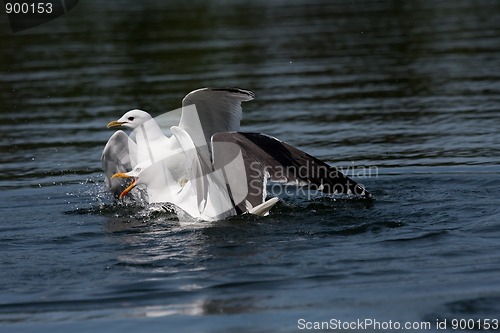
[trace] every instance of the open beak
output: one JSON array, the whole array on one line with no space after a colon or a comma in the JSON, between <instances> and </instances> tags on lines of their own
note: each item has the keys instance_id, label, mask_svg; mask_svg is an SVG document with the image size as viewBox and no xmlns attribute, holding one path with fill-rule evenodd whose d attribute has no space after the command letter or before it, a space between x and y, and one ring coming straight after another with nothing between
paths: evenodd
<instances>
[{"instance_id":1,"label":"open beak","mask_svg":"<svg viewBox=\"0 0 500 333\"><path fill-rule=\"evenodd\" d=\"M122 125L127 122L114 121L112 121L107 124L107 128L113 128L122 126Z\"/></svg>"},{"instance_id":2,"label":"open beak","mask_svg":"<svg viewBox=\"0 0 500 333\"><path fill-rule=\"evenodd\" d=\"M111 179L118 178L134 178L128 187L120 194L119 198L121 199L129 193L136 185L136 178L127 174L128 173L115 173L111 178Z\"/></svg>"}]
</instances>

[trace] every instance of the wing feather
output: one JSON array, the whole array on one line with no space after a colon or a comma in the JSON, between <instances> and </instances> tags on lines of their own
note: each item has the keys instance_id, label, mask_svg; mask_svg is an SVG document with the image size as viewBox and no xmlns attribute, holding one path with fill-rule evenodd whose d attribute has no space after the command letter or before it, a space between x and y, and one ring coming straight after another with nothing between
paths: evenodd
<instances>
[{"instance_id":1,"label":"wing feather","mask_svg":"<svg viewBox=\"0 0 500 333\"><path fill-rule=\"evenodd\" d=\"M101 155L102 166L105 177L105 183L113 194L118 197L122 191L126 188L126 181L122 178L110 179L114 174L120 172L127 172L132 170L136 163L137 149L136 144L123 130L118 130L109 139Z\"/></svg>"},{"instance_id":2,"label":"wing feather","mask_svg":"<svg viewBox=\"0 0 500 333\"><path fill-rule=\"evenodd\" d=\"M188 106L192 105L196 105L197 114L183 112L180 120L179 127L187 131L191 137L196 138L199 130L198 122L201 126L204 136L205 145L209 144L213 134L220 132L235 131L239 130L240 124L242 117L242 102L254 99L255 95L252 91L236 88L204 88L195 90L186 95L182 102L183 109ZM198 147L200 143L194 140Z\"/></svg>"},{"instance_id":3,"label":"wing feather","mask_svg":"<svg viewBox=\"0 0 500 333\"><path fill-rule=\"evenodd\" d=\"M371 194L362 186L343 174L336 168L294 147L271 136L255 133L230 132L216 134L212 137L214 168L221 168L233 157L228 157L226 152L218 148L225 146L219 143L231 142L239 147L245 163L246 180L248 185L248 192L246 200L254 207L264 202L266 194L265 189L266 179L276 182L304 186L330 194L353 194L359 197L371 198ZM244 203L234 203L241 209L246 210Z\"/></svg>"}]
</instances>

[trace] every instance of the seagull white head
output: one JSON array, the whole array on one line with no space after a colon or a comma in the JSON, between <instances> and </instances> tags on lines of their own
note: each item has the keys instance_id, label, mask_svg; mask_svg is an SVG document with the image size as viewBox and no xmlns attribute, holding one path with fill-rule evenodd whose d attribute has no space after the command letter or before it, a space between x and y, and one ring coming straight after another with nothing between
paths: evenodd
<instances>
[{"instance_id":1,"label":"seagull white head","mask_svg":"<svg viewBox=\"0 0 500 333\"><path fill-rule=\"evenodd\" d=\"M132 171L124 173L115 173L111 178L111 179L118 178L133 178L132 181L128 187L120 194L119 198L121 199L125 196L137 185L142 183L139 179L139 177L144 170L151 166L151 162L149 160L144 162L143 162L136 165Z\"/></svg>"},{"instance_id":2,"label":"seagull white head","mask_svg":"<svg viewBox=\"0 0 500 333\"><path fill-rule=\"evenodd\" d=\"M108 122L107 128L123 127L128 128L133 130L152 118L150 114L141 110L135 109L127 112L119 119L115 121Z\"/></svg>"}]
</instances>

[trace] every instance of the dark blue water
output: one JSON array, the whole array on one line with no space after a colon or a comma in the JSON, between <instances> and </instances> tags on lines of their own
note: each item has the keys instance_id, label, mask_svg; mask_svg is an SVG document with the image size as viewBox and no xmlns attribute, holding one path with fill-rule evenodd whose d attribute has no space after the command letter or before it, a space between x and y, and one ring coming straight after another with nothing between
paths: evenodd
<instances>
[{"instance_id":1,"label":"dark blue water","mask_svg":"<svg viewBox=\"0 0 500 333\"><path fill-rule=\"evenodd\" d=\"M84 1L64 17L24 32L12 35L5 14L0 18L0 332L121 332L126 329L137 332L300 332L299 320L316 321L372 319L380 321L430 323L436 331L436 321L446 321L450 330L453 319L476 319L500 319L500 167L500 3L493 1L424 2L420 1L341 1L243 2L119 1L111 3ZM243 130L269 133L339 167L369 189L377 198L373 201L285 195L269 217L241 216L218 222L181 225L173 214L157 206L116 205L107 195L100 166L100 153L112 132L105 125L132 108L142 108L155 116L179 107L185 93L204 86L235 86L255 90L257 99L244 105Z\"/></svg>"}]
</instances>

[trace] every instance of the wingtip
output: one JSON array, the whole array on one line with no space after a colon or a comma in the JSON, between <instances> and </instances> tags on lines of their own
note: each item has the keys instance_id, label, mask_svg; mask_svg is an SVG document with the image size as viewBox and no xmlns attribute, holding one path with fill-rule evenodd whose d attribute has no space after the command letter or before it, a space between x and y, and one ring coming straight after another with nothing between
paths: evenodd
<instances>
[{"instance_id":1,"label":"wingtip","mask_svg":"<svg viewBox=\"0 0 500 333\"><path fill-rule=\"evenodd\" d=\"M219 87L221 88L215 87L208 87L207 90L216 91L223 91L240 94L245 95L250 98L247 100L251 100L255 98L255 92L251 90L234 87Z\"/></svg>"},{"instance_id":2,"label":"wingtip","mask_svg":"<svg viewBox=\"0 0 500 333\"><path fill-rule=\"evenodd\" d=\"M363 185L357 184L354 190L355 193L358 198L372 200L374 199L374 196L368 191L367 191Z\"/></svg>"}]
</instances>

